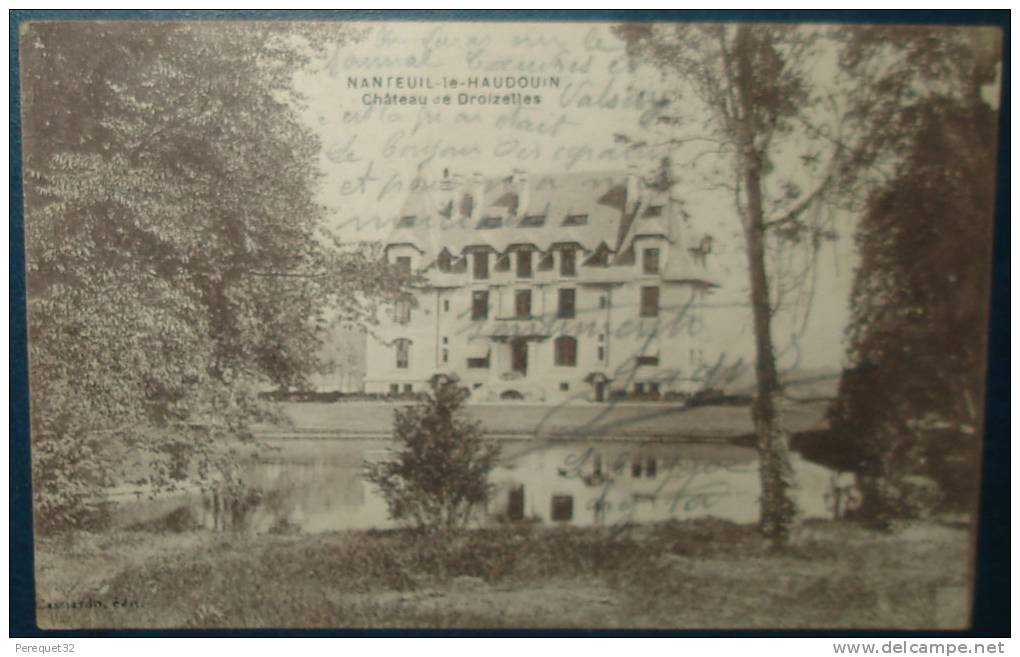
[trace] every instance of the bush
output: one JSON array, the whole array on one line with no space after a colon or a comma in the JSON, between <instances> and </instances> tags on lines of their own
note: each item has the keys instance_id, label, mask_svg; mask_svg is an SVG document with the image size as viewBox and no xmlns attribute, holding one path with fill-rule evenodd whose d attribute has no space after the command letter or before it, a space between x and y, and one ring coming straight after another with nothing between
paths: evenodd
<instances>
[{"instance_id":1,"label":"bush","mask_svg":"<svg viewBox=\"0 0 1020 657\"><path fill-rule=\"evenodd\" d=\"M455 378L435 377L432 382L430 393L419 395L417 404L396 410L393 438L397 445L389 460L366 464L365 479L377 487L386 500L391 518L423 530L453 529L464 526L475 508L486 503L493 491L487 477L497 461L499 445L485 442L480 424L465 417L462 409L469 392L460 386Z\"/></svg>"}]
</instances>

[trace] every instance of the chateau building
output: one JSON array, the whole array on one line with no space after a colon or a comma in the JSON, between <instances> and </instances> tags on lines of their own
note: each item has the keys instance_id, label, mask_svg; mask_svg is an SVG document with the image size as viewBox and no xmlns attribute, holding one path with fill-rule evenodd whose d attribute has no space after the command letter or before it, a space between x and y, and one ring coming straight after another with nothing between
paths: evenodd
<instances>
[{"instance_id":1,"label":"chateau building","mask_svg":"<svg viewBox=\"0 0 1020 657\"><path fill-rule=\"evenodd\" d=\"M435 374L455 374L473 390L472 401L524 399L548 402L581 399L598 402L623 396L640 398L694 392L706 383L706 366L715 361L704 337L704 300L716 285L711 274L712 236L693 230L663 188L631 171L534 175L519 171L502 178L462 177L444 171L439 181L417 187L407 198L384 248L388 261L416 279L411 294L388 307L367 340L365 391L396 394L423 390Z\"/></svg>"}]
</instances>

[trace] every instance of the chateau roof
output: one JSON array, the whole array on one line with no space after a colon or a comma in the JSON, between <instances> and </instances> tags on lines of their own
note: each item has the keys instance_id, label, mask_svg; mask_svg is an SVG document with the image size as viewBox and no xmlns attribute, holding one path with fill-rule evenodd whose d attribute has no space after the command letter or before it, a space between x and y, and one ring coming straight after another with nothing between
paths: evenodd
<instances>
[{"instance_id":1,"label":"chateau roof","mask_svg":"<svg viewBox=\"0 0 1020 657\"><path fill-rule=\"evenodd\" d=\"M608 249L608 267L585 267L584 282L625 282L631 274L634 240L643 237L661 237L676 245L680 237L682 219L672 216L668 192L645 184L639 177L624 170L527 175L519 173L496 178L466 177L448 174L436 183L419 184L409 193L386 244L412 244L422 252L425 263L432 263L445 249L454 259L476 249L488 249L503 255L517 247L531 246L543 254L568 245L580 246L583 258L590 256L603 245ZM663 264L663 277L669 280L705 280L705 266L697 265L686 253L689 243L670 250L670 256Z\"/></svg>"}]
</instances>

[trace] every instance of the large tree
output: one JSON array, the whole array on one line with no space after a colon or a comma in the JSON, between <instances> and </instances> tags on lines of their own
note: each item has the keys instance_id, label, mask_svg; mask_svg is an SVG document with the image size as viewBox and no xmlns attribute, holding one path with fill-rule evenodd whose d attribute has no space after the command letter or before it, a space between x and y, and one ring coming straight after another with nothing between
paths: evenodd
<instances>
[{"instance_id":1,"label":"large tree","mask_svg":"<svg viewBox=\"0 0 1020 657\"><path fill-rule=\"evenodd\" d=\"M768 266L777 262L770 254L789 244L815 244L827 235L810 211L832 194L843 160L843 149L829 100L821 94L813 67L820 59L820 30L801 26L757 24L724 24L632 23L615 28L633 57L654 64L662 73L665 84L675 83L680 102L664 111L658 121L681 127L665 144L676 149L695 143L707 143L716 186L729 191L735 217L739 219L744 241L756 356L756 394L752 407L760 464L761 495L760 521L763 532L776 544L786 541L796 513L793 490L795 484L789 454L789 439L781 414L781 382L777 366L773 321L777 308L778 272Z\"/></svg>"},{"instance_id":2,"label":"large tree","mask_svg":"<svg viewBox=\"0 0 1020 657\"><path fill-rule=\"evenodd\" d=\"M846 38L842 64L857 82L854 113L869 146L859 154L888 175L869 190L856 239L861 260L854 282L851 323L848 327L849 360L831 416L839 438L850 445L865 488L865 514L882 520L913 510L904 477L921 473L935 478L959 507L970 508L978 482L976 467L983 402L991 244L995 194L996 98L992 97L1000 51L996 34L990 30L935 27L896 28L875 27L857 30Z\"/></svg>"},{"instance_id":3,"label":"large tree","mask_svg":"<svg viewBox=\"0 0 1020 657\"><path fill-rule=\"evenodd\" d=\"M291 83L296 70L313 63L325 44L346 38L344 28L282 23L42 22L24 25L21 37L27 283L35 495L41 522L74 525L104 486L129 480L159 487L191 476L208 477L226 436L246 436L248 423L262 414L254 393L259 385L301 386L314 368L323 328L338 316L351 321L364 315L372 298L393 293L399 281L383 272L369 249L343 247L325 229L326 210L316 202L319 142L298 116L302 100Z\"/></svg>"}]
</instances>

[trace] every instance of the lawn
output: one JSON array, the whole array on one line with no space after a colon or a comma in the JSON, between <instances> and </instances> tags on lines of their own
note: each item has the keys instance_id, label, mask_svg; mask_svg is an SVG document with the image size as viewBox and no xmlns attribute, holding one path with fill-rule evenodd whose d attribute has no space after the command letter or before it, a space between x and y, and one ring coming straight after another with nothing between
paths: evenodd
<instances>
[{"instance_id":1,"label":"lawn","mask_svg":"<svg viewBox=\"0 0 1020 657\"><path fill-rule=\"evenodd\" d=\"M849 523L822 522L803 525L789 548L771 552L753 528L713 519L641 526L615 532L598 528L511 527L460 533L439 542L401 531L344 532L318 535L262 535L195 533L168 535L139 532L84 534L40 541L37 559L40 625L46 627L500 627L711 628L946 628L966 625L969 543L967 530L930 521L905 526L892 533L880 533ZM58 608L73 602L85 603L77 608Z\"/></svg>"},{"instance_id":2,"label":"lawn","mask_svg":"<svg viewBox=\"0 0 1020 657\"><path fill-rule=\"evenodd\" d=\"M753 434L749 408L745 406L709 406L685 407L680 404L658 403L605 405L583 404L557 406L508 403L509 404L468 406L466 414L481 421L487 432L493 435L549 437L564 436L623 438L726 439ZM259 430L264 433L293 432L304 433L326 433L357 436L381 436L390 434L395 409L400 404L380 402L308 403L286 402L281 407L294 426L287 428L263 426ZM784 418L789 429L795 433L824 427L825 402L790 403L785 409Z\"/></svg>"}]
</instances>

